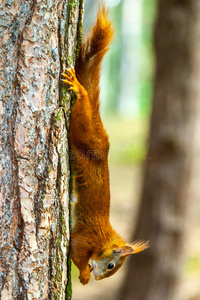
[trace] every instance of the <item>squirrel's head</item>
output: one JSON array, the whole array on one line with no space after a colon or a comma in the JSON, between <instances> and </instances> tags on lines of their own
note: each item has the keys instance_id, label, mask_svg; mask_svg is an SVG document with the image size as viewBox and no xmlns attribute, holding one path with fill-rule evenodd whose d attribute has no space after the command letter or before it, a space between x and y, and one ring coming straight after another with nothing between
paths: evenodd
<instances>
[{"instance_id":1,"label":"squirrel's head","mask_svg":"<svg viewBox=\"0 0 200 300\"><path fill-rule=\"evenodd\" d=\"M101 280L101 279L109 277L115 273L122 265L123 264L126 257L132 254L140 252L148 248L148 242L136 242L132 244L126 244L123 246L119 248L115 248L110 250L106 250L100 255L94 259L91 259L92 265L92 270L95 280Z\"/></svg>"}]
</instances>

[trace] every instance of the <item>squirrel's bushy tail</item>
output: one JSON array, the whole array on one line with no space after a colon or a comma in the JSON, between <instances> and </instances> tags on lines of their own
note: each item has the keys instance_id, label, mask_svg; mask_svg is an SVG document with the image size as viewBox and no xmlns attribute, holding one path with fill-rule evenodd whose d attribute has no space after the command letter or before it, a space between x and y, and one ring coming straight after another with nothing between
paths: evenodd
<instances>
[{"instance_id":1,"label":"squirrel's bushy tail","mask_svg":"<svg viewBox=\"0 0 200 300\"><path fill-rule=\"evenodd\" d=\"M101 66L102 60L105 54L109 49L114 33L111 24L111 22L108 17L108 13L103 2L99 6L97 16L97 20L92 29L90 34L84 38L83 42L80 49L76 64L76 74L79 81L83 86L88 93L91 100L91 102L94 106L98 103L99 91L99 83Z\"/></svg>"}]
</instances>

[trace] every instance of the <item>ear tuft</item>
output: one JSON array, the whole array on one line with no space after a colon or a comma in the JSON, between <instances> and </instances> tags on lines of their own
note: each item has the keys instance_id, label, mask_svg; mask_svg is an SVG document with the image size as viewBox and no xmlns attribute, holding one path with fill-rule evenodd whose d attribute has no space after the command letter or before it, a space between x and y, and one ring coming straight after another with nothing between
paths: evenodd
<instances>
[{"instance_id":1,"label":"ear tuft","mask_svg":"<svg viewBox=\"0 0 200 300\"><path fill-rule=\"evenodd\" d=\"M148 248L149 248L149 242L148 242L138 241L140 242L135 242L130 245L132 246L134 250L133 249L133 254L140 252Z\"/></svg>"}]
</instances>

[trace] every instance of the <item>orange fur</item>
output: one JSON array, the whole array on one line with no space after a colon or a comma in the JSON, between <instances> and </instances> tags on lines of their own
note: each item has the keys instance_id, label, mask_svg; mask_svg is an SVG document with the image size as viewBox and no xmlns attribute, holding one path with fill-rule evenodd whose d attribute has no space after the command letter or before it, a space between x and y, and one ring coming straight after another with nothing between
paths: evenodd
<instances>
[{"instance_id":1,"label":"orange fur","mask_svg":"<svg viewBox=\"0 0 200 300\"><path fill-rule=\"evenodd\" d=\"M72 68L67 71L67 74L63 74L65 83L69 85L69 89L73 90L76 95L76 100L71 112L71 119L69 133L69 138L72 154L72 163L74 175L74 183L78 200L75 206L75 224L71 236L71 256L73 261L80 271L80 281L84 284L89 282L91 268L96 279L101 279L110 276L116 272L123 263L126 256L143 250L148 246L144 243L136 244L136 250L132 244L126 244L122 238L114 231L109 222L110 200L110 191L108 161L109 142L100 117L99 108L99 83L101 62L106 52L109 48L113 35L113 31L104 5L101 5L98 11L96 24L93 27L91 33L83 42L76 65L76 71ZM108 266L111 261L114 266L111 271ZM90 259L92 260L92 268L89 264Z\"/></svg>"}]
</instances>

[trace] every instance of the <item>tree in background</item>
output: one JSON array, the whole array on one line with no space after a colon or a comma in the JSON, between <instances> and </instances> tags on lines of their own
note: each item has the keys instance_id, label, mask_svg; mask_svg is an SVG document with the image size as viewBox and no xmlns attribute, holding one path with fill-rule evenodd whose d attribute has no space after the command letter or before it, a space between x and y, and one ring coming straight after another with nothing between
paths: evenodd
<instances>
[{"instance_id":1,"label":"tree in background","mask_svg":"<svg viewBox=\"0 0 200 300\"><path fill-rule=\"evenodd\" d=\"M198 187L193 183L200 181L200 173L195 166L199 159L198 136L200 113L200 43L199 35L200 21L200 2L195 0L187 1L178 1L172 0L166 1L158 0L158 16L155 31L155 43L156 65L153 108L151 121L150 144L146 166L142 197L134 239L150 240L150 249L136 257L132 257L129 265L129 269L121 293L120 299L127 300L178 300L177 289L181 276L185 251L190 245L186 244L187 240L187 227L189 220L188 216L194 190Z\"/></svg>"},{"instance_id":2,"label":"tree in background","mask_svg":"<svg viewBox=\"0 0 200 300\"><path fill-rule=\"evenodd\" d=\"M70 104L66 86L62 87L60 76L67 64L74 63L76 52L80 39L83 0L65 1L31 1L4 1L0 3L1 15L0 23L1 29L0 63L1 67L0 80L1 84L0 113L0 213L1 235L0 262L0 299L63 299L70 297L70 286L66 297L66 285L70 283L68 267L69 215L68 207L69 199L69 172L67 134L68 119Z\"/></svg>"}]
</instances>

